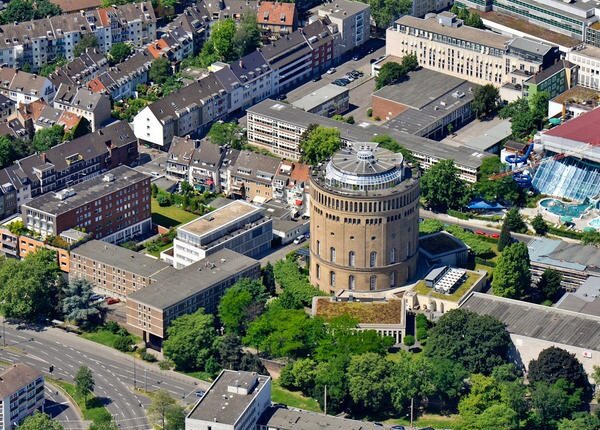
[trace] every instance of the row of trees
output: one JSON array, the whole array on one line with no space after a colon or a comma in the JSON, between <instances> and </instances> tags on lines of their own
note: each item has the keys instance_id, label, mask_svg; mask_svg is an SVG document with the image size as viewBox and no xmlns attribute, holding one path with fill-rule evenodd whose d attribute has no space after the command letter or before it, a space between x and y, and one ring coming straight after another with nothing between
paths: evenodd
<instances>
[{"instance_id":1,"label":"row of trees","mask_svg":"<svg viewBox=\"0 0 600 430\"><path fill-rule=\"evenodd\" d=\"M14 22L20 22L45 18L49 16L53 16L60 15L62 12L61 8L49 0L10 0L7 4L5 9L0 14L0 24L11 24Z\"/></svg>"}]
</instances>

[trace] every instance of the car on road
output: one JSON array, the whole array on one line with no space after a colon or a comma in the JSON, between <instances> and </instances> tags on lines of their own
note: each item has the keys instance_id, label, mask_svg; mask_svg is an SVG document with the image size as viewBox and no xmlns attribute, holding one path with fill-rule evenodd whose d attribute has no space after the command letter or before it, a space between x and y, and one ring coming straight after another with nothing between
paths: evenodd
<instances>
[{"instance_id":1,"label":"car on road","mask_svg":"<svg viewBox=\"0 0 600 430\"><path fill-rule=\"evenodd\" d=\"M107 304L110 305L115 304L120 302L120 300L119 298L109 297L107 300Z\"/></svg>"},{"instance_id":2,"label":"car on road","mask_svg":"<svg viewBox=\"0 0 600 430\"><path fill-rule=\"evenodd\" d=\"M306 240L306 236L305 235L301 235L294 239L293 243L295 244L299 244L305 241Z\"/></svg>"},{"instance_id":3,"label":"car on road","mask_svg":"<svg viewBox=\"0 0 600 430\"><path fill-rule=\"evenodd\" d=\"M487 235L484 231L480 230L476 230L475 233L476 235L487 236Z\"/></svg>"},{"instance_id":4,"label":"car on road","mask_svg":"<svg viewBox=\"0 0 600 430\"><path fill-rule=\"evenodd\" d=\"M343 85L348 85L351 81L348 79L343 77L338 80L343 83L345 84Z\"/></svg>"},{"instance_id":5,"label":"car on road","mask_svg":"<svg viewBox=\"0 0 600 430\"><path fill-rule=\"evenodd\" d=\"M312 81L315 82L319 82L317 81L321 80L321 76L317 76L313 78Z\"/></svg>"},{"instance_id":6,"label":"car on road","mask_svg":"<svg viewBox=\"0 0 600 430\"><path fill-rule=\"evenodd\" d=\"M345 79L349 81L349 82L353 82L355 79L355 78L348 74L344 75L341 79Z\"/></svg>"},{"instance_id":7,"label":"car on road","mask_svg":"<svg viewBox=\"0 0 600 430\"><path fill-rule=\"evenodd\" d=\"M336 72L336 68L335 68L331 67L333 68L328 69L326 73L328 74L332 74Z\"/></svg>"},{"instance_id":8,"label":"car on road","mask_svg":"<svg viewBox=\"0 0 600 430\"><path fill-rule=\"evenodd\" d=\"M198 390L195 392L195 396L199 398L203 397L205 393L206 392L202 390Z\"/></svg>"},{"instance_id":9,"label":"car on road","mask_svg":"<svg viewBox=\"0 0 600 430\"><path fill-rule=\"evenodd\" d=\"M497 233L493 233L488 236L495 239L499 239L500 235Z\"/></svg>"},{"instance_id":10,"label":"car on road","mask_svg":"<svg viewBox=\"0 0 600 430\"><path fill-rule=\"evenodd\" d=\"M405 427L401 425L393 425L391 428L391 430L405 430Z\"/></svg>"}]
</instances>

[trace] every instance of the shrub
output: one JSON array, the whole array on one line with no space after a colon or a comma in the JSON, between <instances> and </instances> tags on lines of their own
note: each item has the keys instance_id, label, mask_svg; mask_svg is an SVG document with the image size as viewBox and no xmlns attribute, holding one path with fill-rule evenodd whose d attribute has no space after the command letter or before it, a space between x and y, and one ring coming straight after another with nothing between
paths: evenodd
<instances>
[{"instance_id":1,"label":"shrub","mask_svg":"<svg viewBox=\"0 0 600 430\"><path fill-rule=\"evenodd\" d=\"M171 206L172 202L169 196L163 194L159 194L157 198L158 205L162 207Z\"/></svg>"},{"instance_id":2,"label":"shrub","mask_svg":"<svg viewBox=\"0 0 600 430\"><path fill-rule=\"evenodd\" d=\"M404 338L404 345L409 346L409 347L414 345L415 343L415 337L412 335L406 335Z\"/></svg>"},{"instance_id":3,"label":"shrub","mask_svg":"<svg viewBox=\"0 0 600 430\"><path fill-rule=\"evenodd\" d=\"M121 329L121 327L116 322L112 321L108 321L105 325L105 329L109 331L114 334L117 334Z\"/></svg>"},{"instance_id":4,"label":"shrub","mask_svg":"<svg viewBox=\"0 0 600 430\"><path fill-rule=\"evenodd\" d=\"M366 112L366 113L368 117L372 117L373 111L373 109L372 108L368 108Z\"/></svg>"},{"instance_id":5,"label":"shrub","mask_svg":"<svg viewBox=\"0 0 600 430\"><path fill-rule=\"evenodd\" d=\"M428 336L428 330L430 326L430 322L424 314L417 314L415 321L416 323L416 340L422 342L426 340Z\"/></svg>"},{"instance_id":6,"label":"shrub","mask_svg":"<svg viewBox=\"0 0 600 430\"><path fill-rule=\"evenodd\" d=\"M114 345L114 348L122 352L130 352L133 344L133 339L128 335L120 335L114 342L113 347Z\"/></svg>"},{"instance_id":7,"label":"shrub","mask_svg":"<svg viewBox=\"0 0 600 430\"><path fill-rule=\"evenodd\" d=\"M461 219L466 220L470 219L470 218L469 214L450 209L447 211L448 215Z\"/></svg>"},{"instance_id":8,"label":"shrub","mask_svg":"<svg viewBox=\"0 0 600 430\"><path fill-rule=\"evenodd\" d=\"M174 363L169 359L164 359L166 360L159 361L158 366L161 370L169 370L173 368L174 367Z\"/></svg>"}]
</instances>

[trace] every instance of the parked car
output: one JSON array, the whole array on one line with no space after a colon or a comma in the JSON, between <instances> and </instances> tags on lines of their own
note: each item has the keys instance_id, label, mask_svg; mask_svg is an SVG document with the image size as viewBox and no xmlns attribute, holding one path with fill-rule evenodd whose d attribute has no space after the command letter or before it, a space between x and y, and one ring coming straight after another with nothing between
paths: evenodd
<instances>
[{"instance_id":1,"label":"parked car","mask_svg":"<svg viewBox=\"0 0 600 430\"><path fill-rule=\"evenodd\" d=\"M203 397L205 393L206 392L202 390L198 390L195 392L195 396L199 398Z\"/></svg>"},{"instance_id":2,"label":"parked car","mask_svg":"<svg viewBox=\"0 0 600 430\"><path fill-rule=\"evenodd\" d=\"M358 61L359 57L356 55L352 57L352 61Z\"/></svg>"},{"instance_id":3,"label":"parked car","mask_svg":"<svg viewBox=\"0 0 600 430\"><path fill-rule=\"evenodd\" d=\"M110 305L115 304L120 302L120 300L119 298L109 297L107 300L107 304Z\"/></svg>"},{"instance_id":4,"label":"parked car","mask_svg":"<svg viewBox=\"0 0 600 430\"><path fill-rule=\"evenodd\" d=\"M377 59L375 58L371 58L369 61L370 64L376 63L374 62L377 61Z\"/></svg>"},{"instance_id":5,"label":"parked car","mask_svg":"<svg viewBox=\"0 0 600 430\"><path fill-rule=\"evenodd\" d=\"M306 240L306 236L305 235L301 235L294 239L293 243L295 244L299 244L305 241Z\"/></svg>"},{"instance_id":6,"label":"parked car","mask_svg":"<svg viewBox=\"0 0 600 430\"><path fill-rule=\"evenodd\" d=\"M487 232L486 234L485 232L480 230L476 230L475 233L476 235L487 236Z\"/></svg>"},{"instance_id":7,"label":"parked car","mask_svg":"<svg viewBox=\"0 0 600 430\"><path fill-rule=\"evenodd\" d=\"M334 84L340 86L345 86L348 84L344 82L340 79L336 79L336 80L332 82Z\"/></svg>"},{"instance_id":8,"label":"parked car","mask_svg":"<svg viewBox=\"0 0 600 430\"><path fill-rule=\"evenodd\" d=\"M344 84L344 85L348 85L351 81L345 78L341 78L338 80Z\"/></svg>"},{"instance_id":9,"label":"parked car","mask_svg":"<svg viewBox=\"0 0 600 430\"><path fill-rule=\"evenodd\" d=\"M500 235L497 233L493 233L489 235L490 237L495 239L499 239Z\"/></svg>"},{"instance_id":10,"label":"parked car","mask_svg":"<svg viewBox=\"0 0 600 430\"><path fill-rule=\"evenodd\" d=\"M405 427L401 425L394 425L390 428L393 430L405 430Z\"/></svg>"},{"instance_id":11,"label":"parked car","mask_svg":"<svg viewBox=\"0 0 600 430\"><path fill-rule=\"evenodd\" d=\"M352 82L356 79L355 78L348 74L346 75L344 75L342 79L345 79L351 82Z\"/></svg>"},{"instance_id":12,"label":"parked car","mask_svg":"<svg viewBox=\"0 0 600 430\"><path fill-rule=\"evenodd\" d=\"M335 68L331 67L333 68L328 69L326 73L328 74L332 74L336 72L336 68Z\"/></svg>"},{"instance_id":13,"label":"parked car","mask_svg":"<svg viewBox=\"0 0 600 430\"><path fill-rule=\"evenodd\" d=\"M315 77L314 77L312 81L314 82L318 82L321 78L321 76L317 76Z\"/></svg>"}]
</instances>

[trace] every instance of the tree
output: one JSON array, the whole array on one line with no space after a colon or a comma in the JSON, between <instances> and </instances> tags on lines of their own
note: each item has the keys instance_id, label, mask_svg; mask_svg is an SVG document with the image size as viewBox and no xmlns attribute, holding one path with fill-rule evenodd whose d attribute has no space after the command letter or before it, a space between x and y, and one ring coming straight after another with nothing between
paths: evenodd
<instances>
[{"instance_id":1,"label":"tree","mask_svg":"<svg viewBox=\"0 0 600 430\"><path fill-rule=\"evenodd\" d=\"M391 396L389 380L389 376L393 371L393 362L383 359L380 355L373 353L367 353L362 355L356 355L351 357L347 370L348 380L348 390L350 395L358 410L370 415L379 413L390 404Z\"/></svg>"},{"instance_id":2,"label":"tree","mask_svg":"<svg viewBox=\"0 0 600 430\"><path fill-rule=\"evenodd\" d=\"M270 296L274 296L276 292L275 278L274 273L274 268L269 260L265 266L261 268L262 283Z\"/></svg>"},{"instance_id":3,"label":"tree","mask_svg":"<svg viewBox=\"0 0 600 430\"><path fill-rule=\"evenodd\" d=\"M237 48L234 44L234 38L236 34L236 29L235 20L228 18L216 22L212 28L209 40L204 44L200 56L200 66L206 67L214 62L219 60L228 62L236 59ZM250 30L249 26L243 31ZM251 18L247 18L249 23Z\"/></svg>"},{"instance_id":4,"label":"tree","mask_svg":"<svg viewBox=\"0 0 600 430\"><path fill-rule=\"evenodd\" d=\"M33 138L33 148L37 151L41 152L46 151L51 148L63 142L64 131L64 127L61 125L53 125L53 126L46 128L41 129L36 132Z\"/></svg>"},{"instance_id":5,"label":"tree","mask_svg":"<svg viewBox=\"0 0 600 430\"><path fill-rule=\"evenodd\" d=\"M523 233L527 232L527 226L523 220L519 212L519 208L513 207L507 213L505 217L505 221L508 225L508 227L512 232Z\"/></svg>"},{"instance_id":6,"label":"tree","mask_svg":"<svg viewBox=\"0 0 600 430\"><path fill-rule=\"evenodd\" d=\"M98 42L97 38L93 35L83 35L80 40L75 46L73 52L73 56L77 57L84 53L88 48L93 48L98 46Z\"/></svg>"},{"instance_id":7,"label":"tree","mask_svg":"<svg viewBox=\"0 0 600 430\"><path fill-rule=\"evenodd\" d=\"M537 286L547 300L553 300L556 296L561 287L562 277L561 273L551 268L546 268L542 274L539 281Z\"/></svg>"},{"instance_id":8,"label":"tree","mask_svg":"<svg viewBox=\"0 0 600 430\"><path fill-rule=\"evenodd\" d=\"M493 293L498 296L503 297L518 299L522 298L531 284L530 262L527 245L521 242L519 243L514 243L504 249L497 262L494 272L492 283Z\"/></svg>"},{"instance_id":9,"label":"tree","mask_svg":"<svg viewBox=\"0 0 600 430\"><path fill-rule=\"evenodd\" d=\"M95 383L91 370L85 366L80 366L74 378L75 386L76 393L84 398L84 401L87 402L88 395L94 391Z\"/></svg>"},{"instance_id":10,"label":"tree","mask_svg":"<svg viewBox=\"0 0 600 430\"><path fill-rule=\"evenodd\" d=\"M173 407L167 409L165 414L166 424L164 428L166 430L185 430L185 420L186 414L184 408L178 405L174 405Z\"/></svg>"},{"instance_id":11,"label":"tree","mask_svg":"<svg viewBox=\"0 0 600 430\"><path fill-rule=\"evenodd\" d=\"M164 430L183 430L184 426L185 417L183 409L177 403L169 394L166 390L160 389L151 394L151 403L148 409L148 416L152 424Z\"/></svg>"},{"instance_id":12,"label":"tree","mask_svg":"<svg viewBox=\"0 0 600 430\"><path fill-rule=\"evenodd\" d=\"M91 303L91 297L93 293L93 288L90 282L84 279L74 279L68 283L64 291L64 298L62 304L62 309L66 319L82 325L87 326L95 322L99 322L100 310L96 304Z\"/></svg>"},{"instance_id":13,"label":"tree","mask_svg":"<svg viewBox=\"0 0 600 430\"><path fill-rule=\"evenodd\" d=\"M412 6L412 0L368 0L371 10L371 14L376 24L377 28L381 29L385 29L389 27L391 23L402 15L410 13Z\"/></svg>"},{"instance_id":14,"label":"tree","mask_svg":"<svg viewBox=\"0 0 600 430\"><path fill-rule=\"evenodd\" d=\"M506 218L505 218L502 225L500 234L498 242L498 251L502 252L505 248L505 247L509 246L513 243L513 239L510 233L510 231Z\"/></svg>"},{"instance_id":15,"label":"tree","mask_svg":"<svg viewBox=\"0 0 600 430\"><path fill-rule=\"evenodd\" d=\"M563 379L560 379L553 383L545 382L541 381L534 383L531 395L531 407L533 411L533 421L537 427L543 430L556 428L557 421L561 419L570 417L574 412L582 409L583 405L581 397L581 389L574 390L572 384Z\"/></svg>"},{"instance_id":16,"label":"tree","mask_svg":"<svg viewBox=\"0 0 600 430\"><path fill-rule=\"evenodd\" d=\"M162 57L153 61L149 70L148 75L149 79L157 85L161 85L165 83L171 75L172 75L173 71L167 59Z\"/></svg>"},{"instance_id":17,"label":"tree","mask_svg":"<svg viewBox=\"0 0 600 430\"><path fill-rule=\"evenodd\" d=\"M17 160L25 157L31 154L32 150L29 144L19 139L7 136L0 136L0 167L3 168L7 167Z\"/></svg>"},{"instance_id":18,"label":"tree","mask_svg":"<svg viewBox=\"0 0 600 430\"><path fill-rule=\"evenodd\" d=\"M435 388L435 393L439 396L443 409L446 401L452 401L458 398L465 388L465 380L468 374L462 365L451 360L447 359L435 359L431 361L432 368L431 381Z\"/></svg>"},{"instance_id":19,"label":"tree","mask_svg":"<svg viewBox=\"0 0 600 430\"><path fill-rule=\"evenodd\" d=\"M461 364L468 372L489 374L495 366L505 363L508 357L508 352L511 341L508 333L501 322L490 316L481 316L471 312L459 309L450 311L443 315L435 326L429 330L427 343L424 349L425 355L433 359L448 359Z\"/></svg>"},{"instance_id":20,"label":"tree","mask_svg":"<svg viewBox=\"0 0 600 430\"><path fill-rule=\"evenodd\" d=\"M376 90L380 89L387 85L395 84L405 79L409 71L414 70L407 67L403 59L403 63L401 64L394 62L385 63L381 68L376 78ZM414 64L414 54L411 54L403 58L408 58L406 62L408 64Z\"/></svg>"},{"instance_id":21,"label":"tree","mask_svg":"<svg viewBox=\"0 0 600 430\"><path fill-rule=\"evenodd\" d=\"M158 188L156 184L155 183L151 183L151 196L155 199L158 193Z\"/></svg>"},{"instance_id":22,"label":"tree","mask_svg":"<svg viewBox=\"0 0 600 430\"><path fill-rule=\"evenodd\" d=\"M245 334L248 324L261 314L269 295L263 285L259 281L248 279L241 279L224 293L221 298L218 307L218 315L221 322L225 328L226 332L241 335Z\"/></svg>"},{"instance_id":23,"label":"tree","mask_svg":"<svg viewBox=\"0 0 600 430\"><path fill-rule=\"evenodd\" d=\"M403 340L404 344L405 345L409 347L413 346L415 343L415 337L412 335L406 335Z\"/></svg>"},{"instance_id":24,"label":"tree","mask_svg":"<svg viewBox=\"0 0 600 430\"><path fill-rule=\"evenodd\" d=\"M33 415L26 417L22 423L18 427L19 430L64 430L64 428L59 422L52 419L47 415L36 410Z\"/></svg>"},{"instance_id":25,"label":"tree","mask_svg":"<svg viewBox=\"0 0 600 430\"><path fill-rule=\"evenodd\" d=\"M473 194L483 199L490 201L497 201L506 202L512 205L516 204L519 200L521 196L521 191L518 185L511 176L504 176L500 178L491 179L490 177L505 170L505 166L498 156L491 156L483 159L479 172L479 179L472 187Z\"/></svg>"},{"instance_id":26,"label":"tree","mask_svg":"<svg viewBox=\"0 0 600 430\"><path fill-rule=\"evenodd\" d=\"M315 382L311 394L312 397L317 399L322 408L324 405L324 395L326 386L327 404L327 409L333 413L339 413L342 409L348 398L348 380L346 376L346 370L347 358L337 358L333 361L321 362L317 364L315 375Z\"/></svg>"},{"instance_id":27,"label":"tree","mask_svg":"<svg viewBox=\"0 0 600 430\"><path fill-rule=\"evenodd\" d=\"M596 231L587 230L583 232L581 236L581 240L582 244L587 245L593 245L598 246L600 243L600 232Z\"/></svg>"},{"instance_id":28,"label":"tree","mask_svg":"<svg viewBox=\"0 0 600 430\"><path fill-rule=\"evenodd\" d=\"M315 165L325 160L333 155L341 146L340 133L338 129L332 128L327 128L322 126L310 127L302 134L300 141L300 151L302 155L302 161L311 165Z\"/></svg>"},{"instance_id":29,"label":"tree","mask_svg":"<svg viewBox=\"0 0 600 430\"><path fill-rule=\"evenodd\" d=\"M237 59L238 58L242 57L256 50L260 46L261 36L260 29L257 22L257 18L256 14L248 13L243 13L237 26L233 41L233 46L235 47Z\"/></svg>"},{"instance_id":30,"label":"tree","mask_svg":"<svg viewBox=\"0 0 600 430\"><path fill-rule=\"evenodd\" d=\"M412 399L418 405L421 399L430 396L435 393L435 388L433 384L433 367L431 361L420 355L413 358L409 353L402 352L394 364L393 371L390 378L391 402L396 412L400 412L406 410Z\"/></svg>"},{"instance_id":31,"label":"tree","mask_svg":"<svg viewBox=\"0 0 600 430\"><path fill-rule=\"evenodd\" d=\"M316 367L317 363L313 360L309 358L303 358L295 361L287 365L282 371L280 381L283 386L289 389L301 391L308 394L314 385L316 374ZM350 373L348 377L352 377Z\"/></svg>"},{"instance_id":32,"label":"tree","mask_svg":"<svg viewBox=\"0 0 600 430\"><path fill-rule=\"evenodd\" d=\"M446 212L450 209L458 209L462 207L467 195L467 188L465 182L459 177L459 173L452 160L444 160L435 164L426 171L421 180L421 194L431 209L440 212Z\"/></svg>"},{"instance_id":33,"label":"tree","mask_svg":"<svg viewBox=\"0 0 600 430\"><path fill-rule=\"evenodd\" d=\"M62 12L61 8L48 0L12 0L7 2L6 7L0 15L0 23L5 24L16 22L21 22L53 16L60 15Z\"/></svg>"},{"instance_id":34,"label":"tree","mask_svg":"<svg viewBox=\"0 0 600 430\"><path fill-rule=\"evenodd\" d=\"M66 58L61 56L56 58L50 63L48 63L40 68L38 74L46 77L55 72L57 68L61 67L66 64L67 64L67 62Z\"/></svg>"},{"instance_id":35,"label":"tree","mask_svg":"<svg viewBox=\"0 0 600 430\"><path fill-rule=\"evenodd\" d=\"M592 415L586 412L580 412L574 413L572 419L564 418L558 423L557 430L595 430L600 429L600 418L596 415Z\"/></svg>"},{"instance_id":36,"label":"tree","mask_svg":"<svg viewBox=\"0 0 600 430\"><path fill-rule=\"evenodd\" d=\"M591 393L591 387L582 365L574 355L560 348L552 346L540 352L537 360L532 360L529 365L528 380L533 383L542 382L553 384L561 379L572 384L575 389L580 388L586 394ZM570 389L570 394L574 391Z\"/></svg>"},{"instance_id":37,"label":"tree","mask_svg":"<svg viewBox=\"0 0 600 430\"><path fill-rule=\"evenodd\" d=\"M276 262L273 270L275 278L283 291L278 298L279 305L285 308L292 309L299 309L305 307L311 306L313 297L325 294L312 285L311 285L306 274L301 273L299 268L295 261L286 259Z\"/></svg>"},{"instance_id":38,"label":"tree","mask_svg":"<svg viewBox=\"0 0 600 430\"><path fill-rule=\"evenodd\" d=\"M21 261L10 259L0 260L0 312L9 318L32 319L49 315L53 312L56 306L57 288L57 281L60 272L57 262L55 252L45 249L40 249L34 253L30 253Z\"/></svg>"},{"instance_id":39,"label":"tree","mask_svg":"<svg viewBox=\"0 0 600 430\"><path fill-rule=\"evenodd\" d=\"M207 134L211 141L211 142L220 146L226 145L230 145L232 148L240 150L244 147L246 140L245 136L242 131L240 126L232 122L222 122L218 121L213 124Z\"/></svg>"},{"instance_id":40,"label":"tree","mask_svg":"<svg viewBox=\"0 0 600 430\"><path fill-rule=\"evenodd\" d=\"M474 12L469 12L469 14L464 23L468 26L481 29L485 29L486 28L479 14L478 14Z\"/></svg>"},{"instance_id":41,"label":"tree","mask_svg":"<svg viewBox=\"0 0 600 430\"><path fill-rule=\"evenodd\" d=\"M216 334L214 326L214 317L209 314L205 314L202 308L193 313L181 316L172 321L167 331L167 338L163 343L163 351L165 355L173 361L178 369L187 370L203 369L206 361L212 352L212 347Z\"/></svg>"},{"instance_id":42,"label":"tree","mask_svg":"<svg viewBox=\"0 0 600 430\"><path fill-rule=\"evenodd\" d=\"M401 153L406 161L412 163L416 163L417 161L411 152L401 145L394 139L387 135L380 135L373 137L372 141L378 143L380 147L384 148L397 153Z\"/></svg>"},{"instance_id":43,"label":"tree","mask_svg":"<svg viewBox=\"0 0 600 430\"><path fill-rule=\"evenodd\" d=\"M490 84L484 85L476 88L473 94L473 99L471 105L472 109L479 118L484 118L495 112L498 106L500 99L499 91L494 85Z\"/></svg>"},{"instance_id":44,"label":"tree","mask_svg":"<svg viewBox=\"0 0 600 430\"><path fill-rule=\"evenodd\" d=\"M537 214L532 220L531 224L535 231L538 235L545 235L548 231L549 227L547 223L541 214Z\"/></svg>"},{"instance_id":45,"label":"tree","mask_svg":"<svg viewBox=\"0 0 600 430\"><path fill-rule=\"evenodd\" d=\"M532 114L532 119L535 121L537 129L541 129L548 115L548 103L550 98L550 94L545 91L540 91L542 92L537 92L532 95L529 100L529 107Z\"/></svg>"},{"instance_id":46,"label":"tree","mask_svg":"<svg viewBox=\"0 0 600 430\"><path fill-rule=\"evenodd\" d=\"M108 55L110 59L112 64L116 64L121 62L127 58L132 53L132 49L130 45L126 43L122 42L118 42L113 44L110 50Z\"/></svg>"}]
</instances>

